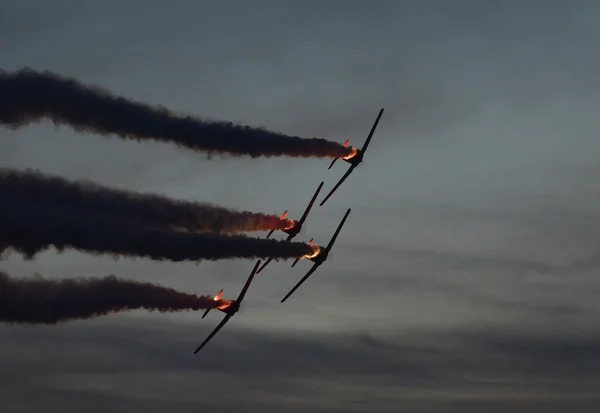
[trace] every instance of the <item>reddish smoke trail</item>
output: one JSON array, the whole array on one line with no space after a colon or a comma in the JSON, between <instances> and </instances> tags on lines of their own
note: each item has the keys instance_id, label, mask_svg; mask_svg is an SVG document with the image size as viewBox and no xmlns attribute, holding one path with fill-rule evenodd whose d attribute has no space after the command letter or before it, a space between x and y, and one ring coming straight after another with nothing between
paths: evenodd
<instances>
[{"instance_id":1,"label":"reddish smoke trail","mask_svg":"<svg viewBox=\"0 0 600 413\"><path fill-rule=\"evenodd\" d=\"M0 321L7 323L34 324L53 324L78 319L87 319L118 312L142 309L150 311L169 312L215 308L227 304L229 300L214 300L209 296L201 296L179 292L173 289L149 283L124 280L111 275L103 278L45 279L39 276L28 278L15 278L0 270Z\"/></svg>"},{"instance_id":2,"label":"reddish smoke trail","mask_svg":"<svg viewBox=\"0 0 600 413\"><path fill-rule=\"evenodd\" d=\"M286 259L311 255L315 250L313 246L300 242L291 242L252 238L241 235L224 235L212 233L193 233L145 227L136 221L120 217L79 210L64 210L48 204L33 204L6 196L0 196L0 253L6 249L11 248L32 259L36 254L53 246L60 251L71 248L84 252L98 254L112 254L118 256L143 257L156 260L187 261L214 260L239 258L252 259L270 257Z\"/></svg>"},{"instance_id":3,"label":"reddish smoke trail","mask_svg":"<svg viewBox=\"0 0 600 413\"><path fill-rule=\"evenodd\" d=\"M0 167L0 196L7 196L33 203L52 205L58 208L87 210L91 212L111 214L126 217L157 227L185 228L191 231L205 231L230 233L234 232L257 231L286 228L294 224L289 219L281 219L275 215L234 210L208 204L178 200L155 194L147 194L105 187L89 181L69 181L61 177L49 175L37 171L29 170L24 172Z\"/></svg>"}]
</instances>

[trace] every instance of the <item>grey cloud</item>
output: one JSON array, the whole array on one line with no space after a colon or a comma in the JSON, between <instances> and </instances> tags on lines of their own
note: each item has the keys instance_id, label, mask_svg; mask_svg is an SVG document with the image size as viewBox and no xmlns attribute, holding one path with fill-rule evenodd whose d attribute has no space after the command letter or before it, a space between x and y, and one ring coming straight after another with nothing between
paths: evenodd
<instances>
[{"instance_id":1,"label":"grey cloud","mask_svg":"<svg viewBox=\"0 0 600 413\"><path fill-rule=\"evenodd\" d=\"M53 409L68 408L74 397L87 403L102 395L105 405L118 406L126 403L132 411L156 411L169 403L186 411L203 406L218 406L225 411L261 411L267 406L285 411L295 411L310 406L316 411L360 411L366 402L382 411L419 406L429 411L443 412L454 406L462 411L475 411L479 402L497 409L521 403L520 411L535 411L568 401L587 412L600 402L595 390L599 382L600 339L595 335L575 335L570 339L515 330L476 330L425 332L396 330L392 336L377 338L359 334L295 334L283 331L277 334L245 331L230 325L199 356L192 356L191 349L208 329L192 325L165 324L159 321L147 324L112 321L54 329L3 329L6 337L0 345L4 354L20 357L5 359L1 366L4 376L14 371L15 381L4 385L2 391L6 406L17 406L22 385L39 396L25 404L31 409L53 401ZM37 351L31 351L26 345L37 341Z\"/></svg>"}]
</instances>

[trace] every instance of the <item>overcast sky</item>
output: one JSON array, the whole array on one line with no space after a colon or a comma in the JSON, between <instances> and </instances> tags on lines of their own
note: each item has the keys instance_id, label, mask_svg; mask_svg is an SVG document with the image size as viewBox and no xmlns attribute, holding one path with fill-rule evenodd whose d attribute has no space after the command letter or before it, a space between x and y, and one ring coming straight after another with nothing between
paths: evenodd
<instances>
[{"instance_id":1,"label":"overcast sky","mask_svg":"<svg viewBox=\"0 0 600 413\"><path fill-rule=\"evenodd\" d=\"M324 207L315 206L299 239L327 243L347 207L353 210L327 263L283 305L279 301L311 265L274 262L252 284L241 311L197 357L191 353L218 322L222 315L129 313L51 327L0 327L0 399L6 412L50 411L81 412L125 411L134 413L219 411L224 412L397 412L597 411L600 406L599 235L600 109L600 5L592 1L213 1L62 1L6 0L0 4L0 68L12 71L24 66L46 69L111 89L114 93L201 117L228 120L302 136L317 136L361 146L381 106L386 109L364 162ZM91 179L103 184L251 210L299 217L321 179L326 193L347 168L340 161L328 172L328 159L212 159L165 144L129 142L87 134L43 122L15 132L0 128L0 167L34 168L73 179ZM49 251L28 262L16 253L2 258L1 269L17 277L39 273L48 277L114 274L124 278L151 281L190 292L236 297L254 262L241 260L210 263L162 263Z\"/></svg>"}]
</instances>

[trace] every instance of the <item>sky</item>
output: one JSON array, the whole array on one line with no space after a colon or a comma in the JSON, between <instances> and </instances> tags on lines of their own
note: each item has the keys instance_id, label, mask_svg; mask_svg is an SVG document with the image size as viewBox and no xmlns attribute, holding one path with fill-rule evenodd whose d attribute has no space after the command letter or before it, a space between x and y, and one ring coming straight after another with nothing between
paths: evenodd
<instances>
[{"instance_id":1,"label":"sky","mask_svg":"<svg viewBox=\"0 0 600 413\"><path fill-rule=\"evenodd\" d=\"M284 305L279 301L310 267L309 263L273 262L255 279L240 311L198 356L191 353L222 317L213 313L201 321L199 313L165 314L134 312L54 326L0 326L0 398L6 411L120 411L153 413L172 408L180 412L307 412L505 412L596 412L600 404L599 212L600 100L599 4L592 1L313 1L60 1L8 0L0 3L0 69L11 71L25 66L49 70L110 89L116 94L209 119L227 120L306 137L316 136L361 146L380 108L386 109L363 163L323 207L315 206L298 239L326 244L347 208L353 209L328 260ZM0 167L39 169L71 179L91 179L105 185L250 210L299 217L320 181L327 192L347 168L341 161L328 171L328 159L207 157L165 144L130 142L88 134L43 122L14 131L0 127ZM109 275L154 282L188 292L236 297L255 262L243 260L194 263L155 262L144 259L118 259L51 250L28 262L16 253L1 257L0 269L16 276L72 277Z\"/></svg>"}]
</instances>

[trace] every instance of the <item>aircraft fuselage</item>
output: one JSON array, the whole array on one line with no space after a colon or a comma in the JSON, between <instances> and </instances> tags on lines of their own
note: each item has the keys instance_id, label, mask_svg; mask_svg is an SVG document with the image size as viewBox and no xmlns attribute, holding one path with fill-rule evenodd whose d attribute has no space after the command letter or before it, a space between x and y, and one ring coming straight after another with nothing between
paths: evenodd
<instances>
[{"instance_id":1,"label":"aircraft fuselage","mask_svg":"<svg viewBox=\"0 0 600 413\"><path fill-rule=\"evenodd\" d=\"M240 304L238 302L234 301L230 306L222 310L225 313L229 315L233 315L238 312L240 308Z\"/></svg>"},{"instance_id":2,"label":"aircraft fuselage","mask_svg":"<svg viewBox=\"0 0 600 413\"><path fill-rule=\"evenodd\" d=\"M362 151L358 150L357 149L357 154L353 157L349 159L342 159L351 165L358 166L363 160L364 155Z\"/></svg>"},{"instance_id":3,"label":"aircraft fuselage","mask_svg":"<svg viewBox=\"0 0 600 413\"><path fill-rule=\"evenodd\" d=\"M328 252L324 251L320 253L320 254L313 258L310 258L310 260L320 265L321 264L326 261L328 254Z\"/></svg>"},{"instance_id":4,"label":"aircraft fuselage","mask_svg":"<svg viewBox=\"0 0 600 413\"><path fill-rule=\"evenodd\" d=\"M288 229L284 229L283 231L292 237L294 237L299 234L302 228L302 224L301 224L297 221L295 221L295 225L292 228Z\"/></svg>"}]
</instances>

